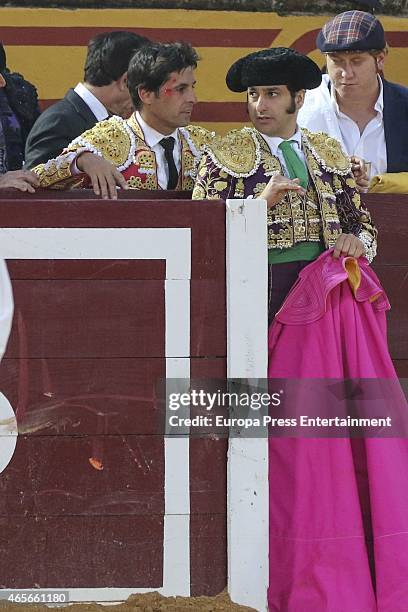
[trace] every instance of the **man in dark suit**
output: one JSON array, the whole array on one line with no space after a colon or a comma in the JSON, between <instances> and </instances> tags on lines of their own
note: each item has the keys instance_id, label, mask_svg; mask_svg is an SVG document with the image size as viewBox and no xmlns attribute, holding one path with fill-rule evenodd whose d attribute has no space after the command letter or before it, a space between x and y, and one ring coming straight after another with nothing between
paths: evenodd
<instances>
[{"instance_id":1,"label":"man in dark suit","mask_svg":"<svg viewBox=\"0 0 408 612\"><path fill-rule=\"evenodd\" d=\"M118 115L124 118L129 117L133 110L131 99L127 86L127 71L130 59L136 50L150 42L147 38L126 31L115 31L97 35L89 42L84 71L84 82L69 90L64 98L44 111L33 126L26 143L24 168L28 169L55 157L74 139L88 129L92 128L97 122L105 119L112 115Z\"/></svg>"},{"instance_id":2,"label":"man in dark suit","mask_svg":"<svg viewBox=\"0 0 408 612\"><path fill-rule=\"evenodd\" d=\"M300 125L312 131L322 131L339 140L349 156L355 155L369 162L370 175L408 171L408 149L406 145L408 138L408 88L386 81L382 76L385 61L388 50L383 27L374 15L361 11L347 11L336 16L324 25L317 38L317 46L326 56L328 74L323 76L322 85L315 90L307 92L304 105L299 114L298 120Z\"/></svg>"}]
</instances>

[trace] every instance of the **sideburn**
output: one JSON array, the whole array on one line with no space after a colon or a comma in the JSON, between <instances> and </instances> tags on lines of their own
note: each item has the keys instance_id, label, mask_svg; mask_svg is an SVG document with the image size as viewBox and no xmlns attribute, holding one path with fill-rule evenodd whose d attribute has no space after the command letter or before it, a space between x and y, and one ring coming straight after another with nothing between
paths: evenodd
<instances>
[{"instance_id":1,"label":"sideburn","mask_svg":"<svg viewBox=\"0 0 408 612\"><path fill-rule=\"evenodd\" d=\"M292 114L296 113L297 110L295 98L296 94L291 92L291 102L290 106L286 109L287 114Z\"/></svg>"}]
</instances>

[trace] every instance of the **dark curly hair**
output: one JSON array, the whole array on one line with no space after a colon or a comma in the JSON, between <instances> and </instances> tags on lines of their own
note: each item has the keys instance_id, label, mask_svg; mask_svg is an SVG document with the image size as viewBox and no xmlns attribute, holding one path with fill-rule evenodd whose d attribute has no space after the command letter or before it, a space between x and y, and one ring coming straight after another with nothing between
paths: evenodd
<instances>
[{"instance_id":1,"label":"dark curly hair","mask_svg":"<svg viewBox=\"0 0 408 612\"><path fill-rule=\"evenodd\" d=\"M99 34L89 41L87 55L84 70L84 81L90 85L99 86L109 85L112 82L120 78L128 69L129 62L135 51L150 42L147 38L131 32L125 31L113 31Z\"/></svg>"},{"instance_id":2,"label":"dark curly hair","mask_svg":"<svg viewBox=\"0 0 408 612\"><path fill-rule=\"evenodd\" d=\"M190 44L183 42L175 42L171 43L154 43L139 50L134 54L130 62L128 70L128 87L133 102L136 109L140 109L142 105L138 90L140 86L148 91L159 93L159 88L169 79L171 72L180 72L184 69L190 67L196 68L200 58L195 50Z\"/></svg>"}]
</instances>

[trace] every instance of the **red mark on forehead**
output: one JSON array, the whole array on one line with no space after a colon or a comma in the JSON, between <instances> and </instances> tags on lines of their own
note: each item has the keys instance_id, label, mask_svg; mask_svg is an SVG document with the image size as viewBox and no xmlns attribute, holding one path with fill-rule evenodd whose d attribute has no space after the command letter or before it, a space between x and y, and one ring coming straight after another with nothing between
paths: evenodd
<instances>
[{"instance_id":1,"label":"red mark on forehead","mask_svg":"<svg viewBox=\"0 0 408 612\"><path fill-rule=\"evenodd\" d=\"M168 96L172 95L174 91L174 87L177 82L177 78L176 76L172 76L165 84L164 88L163 89L163 93Z\"/></svg>"}]
</instances>

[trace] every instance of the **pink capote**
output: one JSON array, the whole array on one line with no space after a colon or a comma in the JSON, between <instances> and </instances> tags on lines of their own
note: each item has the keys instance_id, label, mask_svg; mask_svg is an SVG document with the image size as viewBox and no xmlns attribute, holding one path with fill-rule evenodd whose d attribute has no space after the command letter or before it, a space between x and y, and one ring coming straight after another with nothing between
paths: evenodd
<instances>
[{"instance_id":1,"label":"pink capote","mask_svg":"<svg viewBox=\"0 0 408 612\"><path fill-rule=\"evenodd\" d=\"M269 438L270 529L270 577L268 598L269 612L408 612L408 443L407 439ZM388 301L376 276L364 259L343 258L336 260L329 250L301 271L298 281L275 318L269 332L269 378L397 378L387 347L385 311L389 308Z\"/></svg>"}]
</instances>

